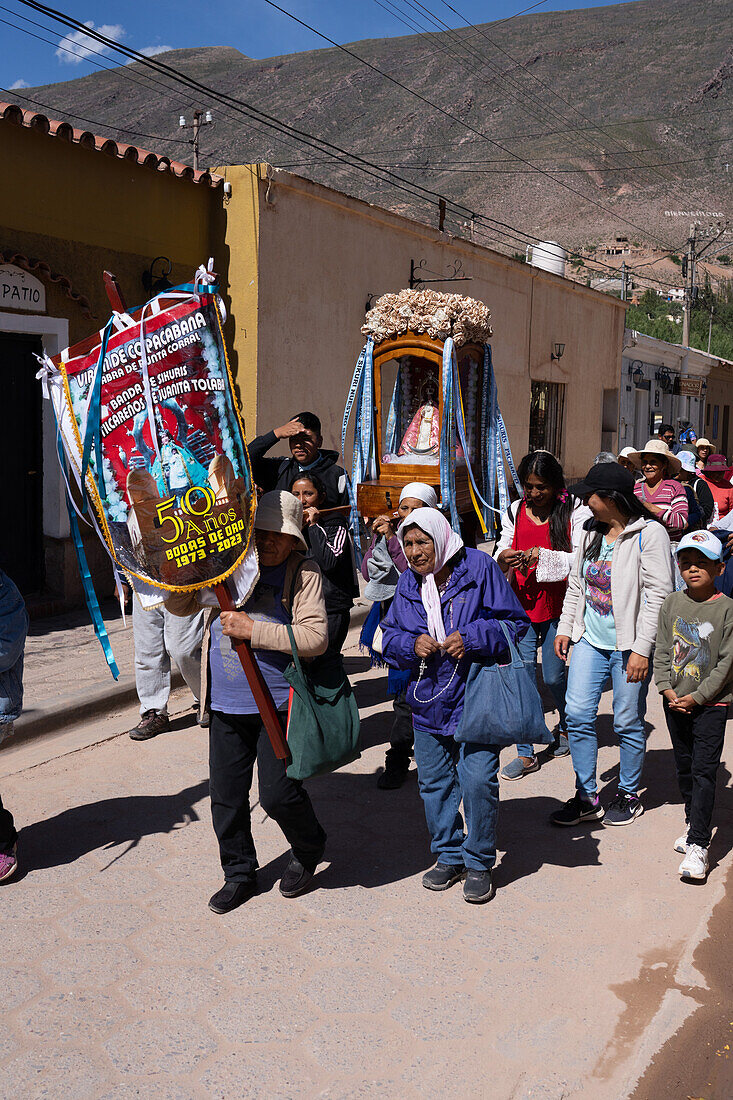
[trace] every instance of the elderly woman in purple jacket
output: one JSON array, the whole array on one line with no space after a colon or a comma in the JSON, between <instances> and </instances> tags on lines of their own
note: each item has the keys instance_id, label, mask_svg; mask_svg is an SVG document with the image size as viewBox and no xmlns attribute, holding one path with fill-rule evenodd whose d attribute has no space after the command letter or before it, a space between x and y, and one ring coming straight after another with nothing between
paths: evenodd
<instances>
[{"instance_id":1,"label":"elderly woman in purple jacket","mask_svg":"<svg viewBox=\"0 0 733 1100\"><path fill-rule=\"evenodd\" d=\"M472 661L506 653L506 641L497 620L503 620L517 641L528 629L528 619L494 559L479 551L466 548L441 513L424 507L413 511L397 532L410 568L399 579L394 599L383 625L383 656L392 665L412 672L407 698L412 710L418 779L437 864L423 876L423 885L430 890L445 890L464 878L464 900L473 903L488 902L493 895L491 873L496 857L499 749L489 745L457 742L454 737L462 714L466 679ZM466 829L459 809L462 799L466 818Z\"/></svg>"}]
</instances>

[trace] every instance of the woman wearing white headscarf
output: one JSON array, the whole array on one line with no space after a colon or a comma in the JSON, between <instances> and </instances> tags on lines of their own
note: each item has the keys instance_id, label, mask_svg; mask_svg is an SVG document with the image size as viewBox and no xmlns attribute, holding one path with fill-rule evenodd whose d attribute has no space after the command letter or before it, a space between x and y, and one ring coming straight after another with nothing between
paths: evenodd
<instances>
[{"instance_id":1,"label":"woman wearing white headscarf","mask_svg":"<svg viewBox=\"0 0 733 1100\"><path fill-rule=\"evenodd\" d=\"M396 514L377 516L372 523L372 538L360 570L367 583L363 595L375 602L362 630L360 640L361 646L371 653L374 666L384 664L381 654L374 652L372 644L377 628L389 609L400 575L408 568L396 530L412 511L421 507L438 508L437 496L434 487L421 482L411 482L402 489ZM400 788L407 778L413 753L413 732L411 710L406 700L407 674L390 668L388 679L388 695L393 696L394 719L390 733L390 745L386 752L384 770L378 775L377 786L381 789L391 790Z\"/></svg>"},{"instance_id":2,"label":"woman wearing white headscarf","mask_svg":"<svg viewBox=\"0 0 733 1100\"><path fill-rule=\"evenodd\" d=\"M438 511L426 507L414 510L397 530L409 567L400 577L392 605L383 624L383 654L390 664L410 672L407 700L412 710L418 779L437 864L423 876L423 885L430 890L444 890L465 877L464 900L474 903L487 902L493 895L491 872L495 862L499 751L496 746L457 742L454 737L462 713L466 679L472 661L506 653L506 640L498 621L503 620L516 641L526 632L529 621L495 561L483 552L467 548ZM459 811L463 800L466 829Z\"/></svg>"}]
</instances>

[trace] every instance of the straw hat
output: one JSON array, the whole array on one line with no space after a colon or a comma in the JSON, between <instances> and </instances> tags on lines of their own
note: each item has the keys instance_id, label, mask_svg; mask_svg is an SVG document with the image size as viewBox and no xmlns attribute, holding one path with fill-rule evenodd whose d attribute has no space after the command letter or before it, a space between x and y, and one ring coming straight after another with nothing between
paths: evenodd
<instances>
[{"instance_id":1,"label":"straw hat","mask_svg":"<svg viewBox=\"0 0 733 1100\"><path fill-rule=\"evenodd\" d=\"M264 493L258 504L255 519L255 529L289 534L298 540L303 549L307 550L307 545L302 533L303 510L301 502L290 492L278 491Z\"/></svg>"},{"instance_id":2,"label":"straw hat","mask_svg":"<svg viewBox=\"0 0 733 1100\"><path fill-rule=\"evenodd\" d=\"M695 445L699 452L700 447L709 447L712 453L713 448L713 444L708 439L703 437L703 438L698 438Z\"/></svg>"},{"instance_id":3,"label":"straw hat","mask_svg":"<svg viewBox=\"0 0 733 1100\"><path fill-rule=\"evenodd\" d=\"M666 460L667 464L668 476L673 477L678 473L681 467L681 463L677 457L673 455L666 443L662 439L654 438L649 440L641 450L633 452L633 455L637 457L641 466L642 454L654 454Z\"/></svg>"},{"instance_id":4,"label":"straw hat","mask_svg":"<svg viewBox=\"0 0 733 1100\"><path fill-rule=\"evenodd\" d=\"M626 459L630 462L635 469L639 469L640 464L637 457L638 452L636 452L634 448L629 446L621 450L617 456L617 460Z\"/></svg>"}]
</instances>

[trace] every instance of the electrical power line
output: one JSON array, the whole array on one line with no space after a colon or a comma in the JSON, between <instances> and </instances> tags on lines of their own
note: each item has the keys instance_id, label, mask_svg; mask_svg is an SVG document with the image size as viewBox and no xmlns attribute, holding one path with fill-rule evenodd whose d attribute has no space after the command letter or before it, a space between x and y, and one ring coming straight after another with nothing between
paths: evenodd
<instances>
[{"instance_id":1,"label":"electrical power line","mask_svg":"<svg viewBox=\"0 0 733 1100\"><path fill-rule=\"evenodd\" d=\"M277 132L282 141L285 134L290 140L285 142L292 145L292 139L311 148L329 152L336 163L348 169L357 170L377 181L379 188L387 185L424 201L446 203L457 216L478 221L496 235L524 245L541 243L540 239L487 215L479 214L460 203L446 199L437 192L418 183L406 179L389 170L379 168L360 156L281 121L245 102L206 86L155 58L150 58L118 43L97 31L62 13L31 0L19 1L72 29L78 29L110 49L134 60L173 81L228 106L239 114L256 121ZM578 252L568 249L569 255L580 256Z\"/></svg>"},{"instance_id":2,"label":"electrical power line","mask_svg":"<svg viewBox=\"0 0 733 1100\"><path fill-rule=\"evenodd\" d=\"M472 48L471 52L483 65L488 65L504 84L516 90L529 104L523 104L525 110L529 109L534 116L542 119L548 110L562 123L568 120L554 106L543 104L506 70L502 70L484 53ZM455 40L462 48L466 49L463 39L449 24L442 20L421 0L402 0L412 8L424 12L439 28L443 28L441 34L450 36L451 41ZM544 89L547 87L542 81L530 74L506 51L497 46L480 27L468 24L481 36L511 60L514 66L533 79ZM605 153L604 147L592 133L588 133L587 138L599 152ZM465 18L454 8L443 4L466 22ZM567 101L552 92L555 97L566 106ZM578 134L572 139L577 142L582 142L582 137ZM518 102L517 95L512 96Z\"/></svg>"},{"instance_id":3,"label":"electrical power line","mask_svg":"<svg viewBox=\"0 0 733 1100\"><path fill-rule=\"evenodd\" d=\"M422 26L426 36L431 35L433 41L447 37L472 59L476 59L482 68L486 66L497 76L514 101L537 118L543 121L548 110L562 123L568 120L553 107L539 103L533 95L525 89L523 85L505 70L501 69L483 53L466 44L465 36L459 34L445 22L437 17L421 0L400 0L421 16L426 16L438 28L437 32ZM466 68L483 80L483 74L476 64L468 65L463 56L451 51L461 67ZM586 139L591 141L599 151L606 152L596 138L589 134ZM572 139L577 142L582 142L582 137L578 133ZM475 28L478 34L482 33L480 28ZM484 78L483 83L489 83ZM582 144L578 148L585 148Z\"/></svg>"},{"instance_id":4,"label":"electrical power line","mask_svg":"<svg viewBox=\"0 0 733 1100\"><path fill-rule=\"evenodd\" d=\"M470 130L504 152L511 154L511 150L507 149L500 143L433 102L366 60L347 47L341 45L271 0L264 0L264 2L358 61L426 104L465 128ZM602 204L560 180L556 180L549 172L537 167L526 158L513 154L518 160L587 202L602 210L607 214L613 214ZM636 229L651 236L666 247L665 242L631 220L617 214L613 216ZM22 0L28 4L31 0Z\"/></svg>"},{"instance_id":5,"label":"electrical power line","mask_svg":"<svg viewBox=\"0 0 733 1100\"><path fill-rule=\"evenodd\" d=\"M156 141L170 142L191 147L191 140L159 135L153 135L129 129L116 123L112 127L115 131L133 136ZM55 112L57 109L23 93L16 89L10 89L4 88L3 90L13 97L21 99L47 111ZM86 123L91 126L106 128L109 124L87 118L64 109L63 113L68 117Z\"/></svg>"},{"instance_id":6,"label":"electrical power line","mask_svg":"<svg viewBox=\"0 0 733 1100\"><path fill-rule=\"evenodd\" d=\"M114 64L107 65L90 57L86 57L88 62L97 68L114 74L145 89L148 93L155 90L154 86L160 87L170 95L173 90L169 86L145 73L139 75L144 76L143 80L127 71L127 67L121 67ZM0 18L0 22L26 35L77 57L75 52L50 39L45 38L27 29ZM108 126L119 132L166 141L184 141L186 140L159 136L140 134L115 124L104 123L103 126ZM0 9L40 29L53 33L51 29L0 4ZM102 51L94 50L90 45L85 45L84 49L102 59L105 55ZM81 121L86 121L93 125L100 125L92 120L86 119L64 110L65 114L72 118L77 118ZM197 106L197 101L189 98L182 96L190 105ZM15 96L20 94L17 90L4 89ZM56 111L57 108L49 107L45 109Z\"/></svg>"},{"instance_id":7,"label":"electrical power line","mask_svg":"<svg viewBox=\"0 0 733 1100\"><path fill-rule=\"evenodd\" d=\"M443 6L455 14L469 26L473 27L476 31L498 51L509 59L523 71L528 76L586 122L591 121L576 105L566 99L558 93L554 89L535 74L531 72L510 53L493 40L483 29L475 26L458 10L445 0L440 0ZM598 127L599 131L618 144L623 144L613 135L609 135L602 127Z\"/></svg>"},{"instance_id":8,"label":"electrical power line","mask_svg":"<svg viewBox=\"0 0 733 1100\"><path fill-rule=\"evenodd\" d=\"M440 164L408 164L392 163L379 165L379 167L392 169L453 174L487 175L496 174L517 176L521 174L536 175L535 169L473 168ZM553 166L547 170L559 174L577 174L590 175L594 173L626 173L651 168L676 166L704 161L712 161L716 159L713 155L707 154L702 156L670 161L659 162L652 164L610 166L605 168L596 167L580 168L565 168L561 166ZM311 166L313 162L293 162L279 166L284 168L293 167Z\"/></svg>"},{"instance_id":9,"label":"electrical power line","mask_svg":"<svg viewBox=\"0 0 733 1100\"><path fill-rule=\"evenodd\" d=\"M107 65L90 57L86 57L87 62L102 70L113 74L124 80L138 85L148 92L155 91L156 86L162 89L169 95L178 95L193 108L199 106L199 101L151 76L146 70L137 77L129 72L129 66ZM55 40L47 39L17 25L0 18L0 22L26 35L43 42L55 48L62 48ZM0 5L0 9L36 27L54 33L51 29L12 10ZM105 40L103 51L94 50L90 45L85 44L85 51L105 59L105 51L116 45L112 39ZM128 50L123 54L133 61L146 62L147 56ZM123 132L130 132L120 128L116 123L92 123ZM79 24L86 37L95 37L93 32L84 25ZM266 134L266 131L254 125L253 132ZM185 140L165 137L161 136L160 140L168 141ZM240 122L239 117L229 114L230 120ZM66 52L78 56L74 51L63 47ZM285 142L293 148L297 148L296 144ZM70 117L79 117L64 111ZM177 82L185 84L185 80ZM58 108L48 108L55 111ZM18 0L21 4L25 0Z\"/></svg>"}]
</instances>

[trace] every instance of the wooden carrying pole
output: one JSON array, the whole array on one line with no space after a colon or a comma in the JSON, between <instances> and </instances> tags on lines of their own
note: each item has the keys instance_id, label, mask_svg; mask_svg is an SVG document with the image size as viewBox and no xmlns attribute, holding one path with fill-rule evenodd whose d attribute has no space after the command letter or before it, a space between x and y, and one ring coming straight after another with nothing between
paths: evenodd
<instances>
[{"instance_id":1,"label":"wooden carrying pole","mask_svg":"<svg viewBox=\"0 0 733 1100\"><path fill-rule=\"evenodd\" d=\"M245 674L277 759L287 760L290 754L273 698L248 642L244 641L236 641L232 639L232 645L239 657ZM124 313L127 307L117 279L112 273L105 271L103 277L106 292L113 310ZM223 611L237 611L225 581L211 586Z\"/></svg>"},{"instance_id":2,"label":"wooden carrying pole","mask_svg":"<svg viewBox=\"0 0 733 1100\"><path fill-rule=\"evenodd\" d=\"M283 732L278 713L268 686L254 656L251 646L247 641L230 639L232 646L238 655L258 709L277 759L287 760L290 754ZM213 586L212 590L216 596L223 611L237 611L225 581Z\"/></svg>"}]
</instances>

